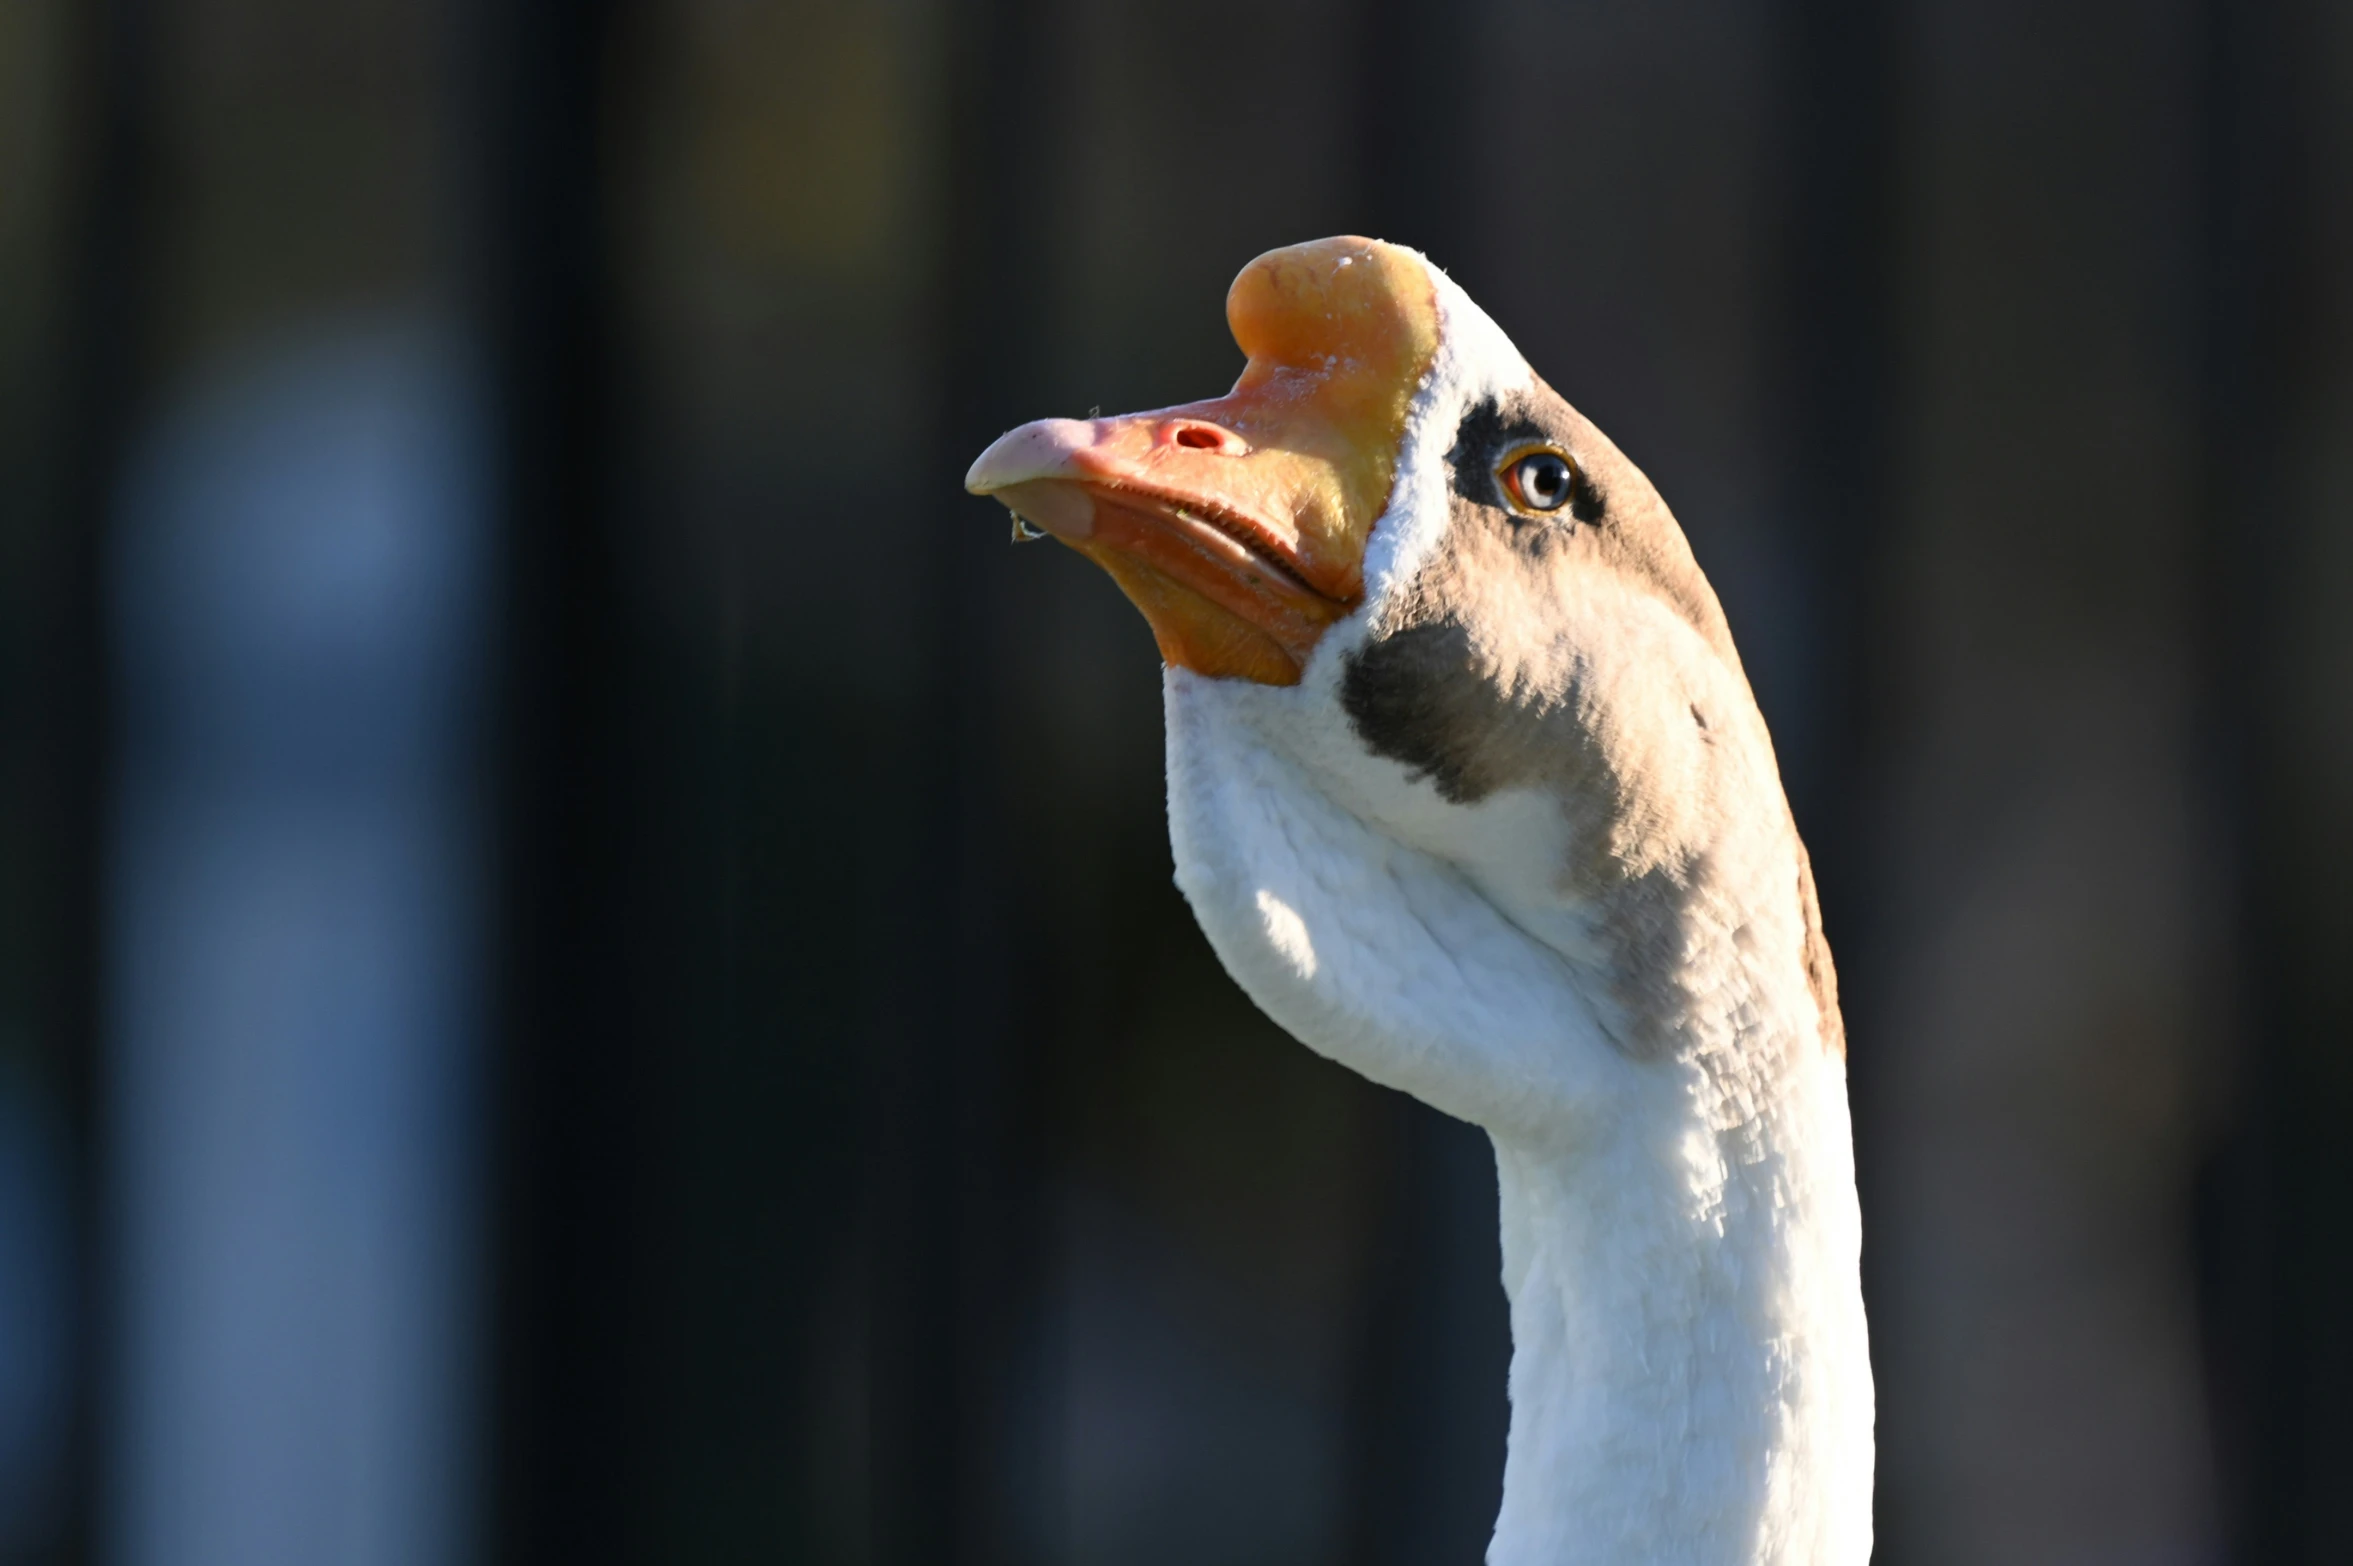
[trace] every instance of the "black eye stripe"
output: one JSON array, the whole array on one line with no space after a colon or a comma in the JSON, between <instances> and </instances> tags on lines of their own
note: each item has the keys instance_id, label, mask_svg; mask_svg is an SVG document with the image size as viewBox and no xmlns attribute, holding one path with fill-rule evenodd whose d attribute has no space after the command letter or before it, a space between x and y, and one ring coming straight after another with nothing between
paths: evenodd
<instances>
[{"instance_id":1,"label":"black eye stripe","mask_svg":"<svg viewBox=\"0 0 2353 1566\"><path fill-rule=\"evenodd\" d=\"M1498 494L1496 466L1514 446L1560 446L1562 437L1517 409L1507 414L1495 397L1488 397L1465 413L1447 457L1455 493L1466 499L1490 507L1501 505L1505 497ZM1580 465L1572 463L1569 495L1566 503L1551 514L1566 514L1584 522L1597 522L1606 512L1606 500Z\"/></svg>"},{"instance_id":2,"label":"black eye stripe","mask_svg":"<svg viewBox=\"0 0 2353 1566\"><path fill-rule=\"evenodd\" d=\"M1473 406L1464 416L1447 458L1453 470L1455 492L1468 499L1491 505L1496 503L1493 469L1496 462L1514 445L1543 445L1553 438L1549 432L1524 415L1505 416L1495 398L1490 397Z\"/></svg>"}]
</instances>

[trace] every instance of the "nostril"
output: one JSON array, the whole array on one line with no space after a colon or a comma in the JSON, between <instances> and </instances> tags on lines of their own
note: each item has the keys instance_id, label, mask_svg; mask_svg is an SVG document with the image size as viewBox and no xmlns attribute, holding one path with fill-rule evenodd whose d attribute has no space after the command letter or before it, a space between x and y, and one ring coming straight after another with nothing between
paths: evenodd
<instances>
[{"instance_id":1,"label":"nostril","mask_svg":"<svg viewBox=\"0 0 2353 1566\"><path fill-rule=\"evenodd\" d=\"M1218 426L1204 422L1187 421L1172 426L1165 436L1170 444L1186 449L1241 454L1246 444L1236 435Z\"/></svg>"}]
</instances>

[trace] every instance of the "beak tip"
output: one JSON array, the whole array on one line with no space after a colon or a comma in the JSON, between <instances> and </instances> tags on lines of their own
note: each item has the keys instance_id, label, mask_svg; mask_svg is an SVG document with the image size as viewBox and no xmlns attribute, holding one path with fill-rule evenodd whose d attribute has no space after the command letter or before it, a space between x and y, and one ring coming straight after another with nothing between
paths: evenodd
<instances>
[{"instance_id":1,"label":"beak tip","mask_svg":"<svg viewBox=\"0 0 2353 1566\"><path fill-rule=\"evenodd\" d=\"M984 496L1032 479L1069 475L1069 457L1094 445L1094 427L1085 421L1051 418L1026 423L1002 435L978 456L965 477L967 492Z\"/></svg>"},{"instance_id":2,"label":"beak tip","mask_svg":"<svg viewBox=\"0 0 2353 1566\"><path fill-rule=\"evenodd\" d=\"M1001 483L999 475L1006 465L1003 450L1011 436L1007 435L990 444L973 462L965 475L964 484L968 493L985 496Z\"/></svg>"}]
</instances>

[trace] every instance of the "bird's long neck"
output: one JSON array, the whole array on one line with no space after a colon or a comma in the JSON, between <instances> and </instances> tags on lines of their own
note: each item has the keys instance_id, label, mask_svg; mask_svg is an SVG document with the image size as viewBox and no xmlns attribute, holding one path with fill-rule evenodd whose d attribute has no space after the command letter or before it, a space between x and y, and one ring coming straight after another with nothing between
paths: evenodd
<instances>
[{"instance_id":1,"label":"bird's long neck","mask_svg":"<svg viewBox=\"0 0 2353 1566\"><path fill-rule=\"evenodd\" d=\"M1571 987L1635 1063L1605 1114L1496 1134L1505 1270L1516 1346L1505 1501L1489 1560L1495 1566L1668 1561L1860 1566L1870 1557L1873 1397L1860 1286L1860 1228L1840 1027L1812 923L1810 877L1776 788L1739 814L1667 891L1629 883L1592 911L1603 934L1588 944L1569 940Z\"/></svg>"},{"instance_id":2,"label":"bird's long neck","mask_svg":"<svg viewBox=\"0 0 2353 1566\"><path fill-rule=\"evenodd\" d=\"M1491 1566L1562 1566L1566 1562L1861 1563L1869 1559L1872 1397L1857 1269L1859 1232L1840 1062L1817 1049L1755 1114L1727 1119L1710 1083L1666 1091L1603 1135L1549 1148L1497 1137L1505 1280L1513 1326L1512 1411L1503 1505L1489 1559Z\"/></svg>"},{"instance_id":3,"label":"bird's long neck","mask_svg":"<svg viewBox=\"0 0 2353 1566\"><path fill-rule=\"evenodd\" d=\"M1171 675L1168 687L1170 816L1179 882L1226 967L1267 1012L1313 1049L1490 1131L1497 1147L1505 1265L1515 1344L1505 1494L1490 1566L1673 1562L1729 1566L1860 1566L1869 1558L1872 1396L1859 1282L1860 1237L1842 1056L1824 1036L1828 1013L1811 986L1801 855L1777 786L1761 787L1705 855L1620 901L1551 900L1550 807L1500 799L1472 814L1423 817L1350 798L1310 761L1277 696Z\"/></svg>"}]
</instances>

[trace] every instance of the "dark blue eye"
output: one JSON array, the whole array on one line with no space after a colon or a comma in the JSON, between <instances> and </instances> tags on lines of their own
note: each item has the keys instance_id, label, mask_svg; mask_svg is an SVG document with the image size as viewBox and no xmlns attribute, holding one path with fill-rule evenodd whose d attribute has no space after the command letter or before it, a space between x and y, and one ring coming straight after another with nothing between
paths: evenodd
<instances>
[{"instance_id":1,"label":"dark blue eye","mask_svg":"<svg viewBox=\"0 0 2353 1566\"><path fill-rule=\"evenodd\" d=\"M1538 451L1521 457L1509 465L1502 476L1505 487L1513 501L1523 509L1538 512L1551 512L1559 509L1570 500L1576 471L1568 458L1558 452Z\"/></svg>"}]
</instances>

